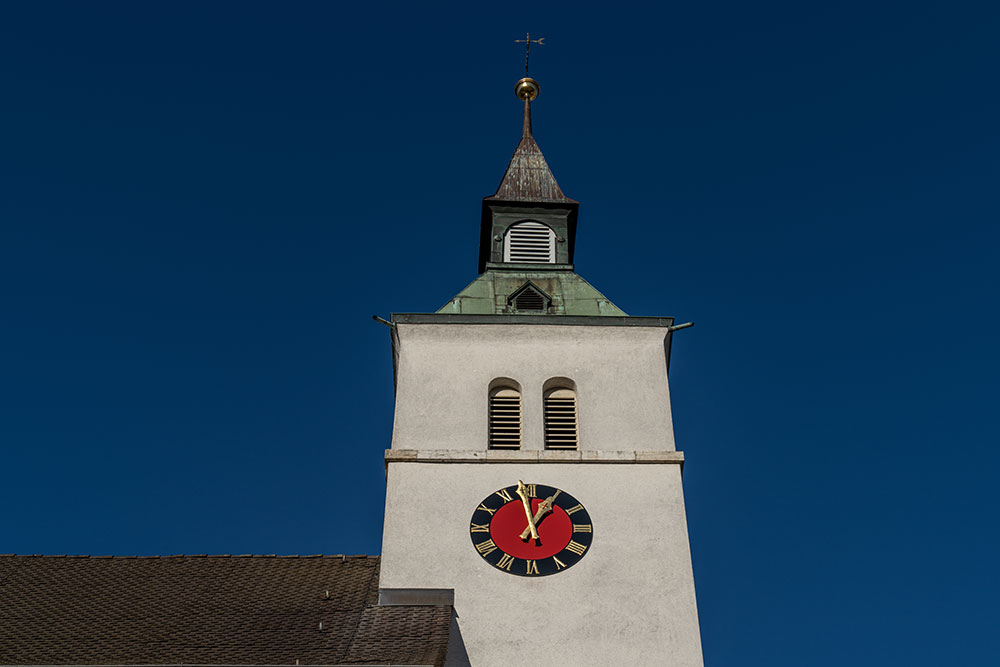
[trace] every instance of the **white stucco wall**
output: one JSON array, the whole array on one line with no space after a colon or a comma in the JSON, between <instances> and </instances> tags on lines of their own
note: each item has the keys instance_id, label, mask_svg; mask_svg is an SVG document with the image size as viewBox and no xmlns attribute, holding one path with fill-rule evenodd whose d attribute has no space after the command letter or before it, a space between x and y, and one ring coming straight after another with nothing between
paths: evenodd
<instances>
[{"instance_id":1,"label":"white stucco wall","mask_svg":"<svg viewBox=\"0 0 1000 667\"><path fill-rule=\"evenodd\" d=\"M523 430L522 449L542 449L542 388L546 379L565 376L577 384L581 450L624 450L671 451L675 449L671 417L664 342L668 331L665 327L480 324L398 324L399 357L392 449L419 449L484 450L487 445L487 399L489 383L500 376L516 380L522 387Z\"/></svg>"},{"instance_id":2,"label":"white stucco wall","mask_svg":"<svg viewBox=\"0 0 1000 667\"><path fill-rule=\"evenodd\" d=\"M387 505L379 586L386 588L454 588L457 626L448 664L482 667L506 665L698 667L703 664L679 464L538 463L423 463L393 462L388 467ZM588 553L578 564L561 573L539 578L516 577L493 568L478 555L470 540L469 521L478 503L497 489L520 480L563 488L585 505L593 521L594 537Z\"/></svg>"}]
</instances>

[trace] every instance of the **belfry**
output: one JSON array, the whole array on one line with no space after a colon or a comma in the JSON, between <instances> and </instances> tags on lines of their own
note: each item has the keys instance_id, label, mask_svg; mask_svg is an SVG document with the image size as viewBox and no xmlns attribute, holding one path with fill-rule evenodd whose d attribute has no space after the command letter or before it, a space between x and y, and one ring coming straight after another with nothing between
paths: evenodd
<instances>
[{"instance_id":1,"label":"belfry","mask_svg":"<svg viewBox=\"0 0 1000 667\"><path fill-rule=\"evenodd\" d=\"M391 315L396 400L391 448L386 451L387 497L379 587L382 605L445 599L454 605L446 665L702 665L702 655L682 487L683 454L675 446L667 378L672 334L678 328L671 317L630 317L575 272L574 259L579 203L563 194L532 134L531 105L541 91L537 81L525 76L514 89L523 106L522 137L495 193L483 199L477 278L434 313Z\"/></svg>"}]
</instances>

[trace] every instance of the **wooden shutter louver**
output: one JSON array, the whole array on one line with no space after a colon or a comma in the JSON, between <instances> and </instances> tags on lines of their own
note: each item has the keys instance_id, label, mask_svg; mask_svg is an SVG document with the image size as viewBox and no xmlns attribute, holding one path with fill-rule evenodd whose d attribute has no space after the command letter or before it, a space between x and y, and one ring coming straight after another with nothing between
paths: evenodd
<instances>
[{"instance_id":1,"label":"wooden shutter louver","mask_svg":"<svg viewBox=\"0 0 1000 667\"><path fill-rule=\"evenodd\" d=\"M546 394L543 402L545 445L547 449L577 449L579 440L578 433L577 405L575 391L568 389L555 389Z\"/></svg>"},{"instance_id":2,"label":"wooden shutter louver","mask_svg":"<svg viewBox=\"0 0 1000 667\"><path fill-rule=\"evenodd\" d=\"M519 449L521 442L521 393L514 389L505 388L492 391L489 400L489 420L488 431L489 447L495 449Z\"/></svg>"},{"instance_id":3,"label":"wooden shutter louver","mask_svg":"<svg viewBox=\"0 0 1000 667\"><path fill-rule=\"evenodd\" d=\"M543 224L531 221L526 221L515 224L508 228L504 250L504 262L533 263L555 263L555 233L550 228Z\"/></svg>"},{"instance_id":4,"label":"wooden shutter louver","mask_svg":"<svg viewBox=\"0 0 1000 667\"><path fill-rule=\"evenodd\" d=\"M513 300L513 305L517 311L541 311L545 310L545 297L532 287L528 286L519 293Z\"/></svg>"}]
</instances>

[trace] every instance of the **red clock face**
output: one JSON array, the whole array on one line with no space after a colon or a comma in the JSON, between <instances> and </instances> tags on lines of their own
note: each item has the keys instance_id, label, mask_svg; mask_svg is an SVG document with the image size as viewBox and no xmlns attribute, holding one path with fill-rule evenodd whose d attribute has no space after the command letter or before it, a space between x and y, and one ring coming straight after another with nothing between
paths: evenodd
<instances>
[{"instance_id":1,"label":"red clock face","mask_svg":"<svg viewBox=\"0 0 1000 667\"><path fill-rule=\"evenodd\" d=\"M520 482L490 494L474 511L470 524L470 534L474 546L482 558L495 568L522 576L542 576L559 572L577 563L589 550L593 537L593 526L587 510L573 496L556 488L539 484L524 484Z\"/></svg>"}]
</instances>

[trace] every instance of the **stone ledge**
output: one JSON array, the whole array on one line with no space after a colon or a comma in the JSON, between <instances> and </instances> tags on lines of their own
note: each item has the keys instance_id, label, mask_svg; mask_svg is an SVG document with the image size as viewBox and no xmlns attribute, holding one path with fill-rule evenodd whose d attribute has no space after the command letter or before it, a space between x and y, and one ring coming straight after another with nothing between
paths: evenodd
<instances>
[{"instance_id":1,"label":"stone ledge","mask_svg":"<svg viewBox=\"0 0 1000 667\"><path fill-rule=\"evenodd\" d=\"M411 589L393 588L378 588L378 606L454 606L454 589L445 589L415 588Z\"/></svg>"},{"instance_id":2,"label":"stone ledge","mask_svg":"<svg viewBox=\"0 0 1000 667\"><path fill-rule=\"evenodd\" d=\"M546 450L431 450L389 449L385 451L385 464L397 462L460 463L558 463L621 464L627 463L640 464L684 464L684 455L682 451L602 451L594 450L572 451Z\"/></svg>"},{"instance_id":3,"label":"stone ledge","mask_svg":"<svg viewBox=\"0 0 1000 667\"><path fill-rule=\"evenodd\" d=\"M504 450L500 450L487 450L485 458L486 462L537 462L538 458L538 451ZM449 453L460 458L469 459L470 457L479 460L477 455L485 452L456 450ZM421 456L419 449L417 457Z\"/></svg>"}]
</instances>

